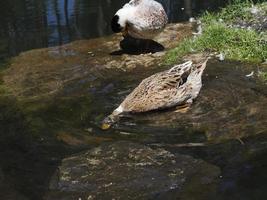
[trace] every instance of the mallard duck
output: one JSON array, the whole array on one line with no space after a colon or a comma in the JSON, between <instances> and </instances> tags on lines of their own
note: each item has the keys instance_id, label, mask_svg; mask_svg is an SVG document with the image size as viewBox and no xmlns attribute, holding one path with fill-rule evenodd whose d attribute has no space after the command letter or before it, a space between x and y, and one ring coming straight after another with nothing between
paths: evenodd
<instances>
[{"instance_id":1,"label":"mallard duck","mask_svg":"<svg viewBox=\"0 0 267 200\"><path fill-rule=\"evenodd\" d=\"M112 19L111 24L112 31L116 33L122 32L124 36L128 35L134 38L143 39L152 39L159 33L163 30L168 21L168 18L164 10L163 6L159 3L153 0L132 0L126 4L120 9L116 13Z\"/></svg>"},{"instance_id":2,"label":"mallard duck","mask_svg":"<svg viewBox=\"0 0 267 200\"><path fill-rule=\"evenodd\" d=\"M119 107L114 110L112 114L105 118L102 125L102 129L108 129L111 125L117 121L119 116L123 113L138 113L156 110L166 109L171 107L180 105L191 104L198 95L202 86L202 78L201 78L207 62L209 58L208 58L203 62L194 65L192 61L186 62L182 64L177 65L168 70L161 72L155 74L143 80L125 99L119 106Z\"/></svg>"}]
</instances>

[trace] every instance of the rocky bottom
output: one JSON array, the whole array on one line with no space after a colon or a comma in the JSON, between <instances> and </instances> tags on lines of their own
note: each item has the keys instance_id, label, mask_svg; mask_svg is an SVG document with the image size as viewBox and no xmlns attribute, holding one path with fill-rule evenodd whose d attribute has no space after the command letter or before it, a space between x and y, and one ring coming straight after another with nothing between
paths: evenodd
<instances>
[{"instance_id":1,"label":"rocky bottom","mask_svg":"<svg viewBox=\"0 0 267 200\"><path fill-rule=\"evenodd\" d=\"M192 196L199 195L203 197L210 198L215 194L216 188L216 183L219 179L220 169L199 159L195 159L190 156L178 154L173 154L162 148L157 148L153 149L144 145L125 141L123 142L118 142L102 145L96 148L72 156L64 159L59 169L52 179L50 186L51 191L46 199L113 199L164 199L171 194L177 196L183 197L186 190L192 190Z\"/></svg>"}]
</instances>

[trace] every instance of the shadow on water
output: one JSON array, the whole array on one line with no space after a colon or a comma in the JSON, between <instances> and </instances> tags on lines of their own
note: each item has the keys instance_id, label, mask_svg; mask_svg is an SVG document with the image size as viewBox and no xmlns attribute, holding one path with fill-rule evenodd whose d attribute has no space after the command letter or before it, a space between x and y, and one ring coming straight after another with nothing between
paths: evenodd
<instances>
[{"instance_id":1,"label":"shadow on water","mask_svg":"<svg viewBox=\"0 0 267 200\"><path fill-rule=\"evenodd\" d=\"M162 51L164 51L164 46L153 40L147 39L137 39L130 36L126 36L120 43L121 50L115 51L109 54L112 55L120 55L124 54L137 55L148 53L154 53Z\"/></svg>"}]
</instances>

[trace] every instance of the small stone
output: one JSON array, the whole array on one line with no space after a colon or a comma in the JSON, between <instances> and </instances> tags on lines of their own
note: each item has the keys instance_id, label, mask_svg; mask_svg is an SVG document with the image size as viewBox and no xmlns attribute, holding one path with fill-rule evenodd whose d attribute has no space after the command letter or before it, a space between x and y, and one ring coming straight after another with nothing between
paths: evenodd
<instances>
[{"instance_id":1,"label":"small stone","mask_svg":"<svg viewBox=\"0 0 267 200\"><path fill-rule=\"evenodd\" d=\"M94 198L94 196L90 195L89 195L87 199L88 200L93 200Z\"/></svg>"},{"instance_id":2,"label":"small stone","mask_svg":"<svg viewBox=\"0 0 267 200\"><path fill-rule=\"evenodd\" d=\"M220 54L216 56L219 60L220 61L224 61L225 59L225 55L222 53L220 53Z\"/></svg>"},{"instance_id":3,"label":"small stone","mask_svg":"<svg viewBox=\"0 0 267 200\"><path fill-rule=\"evenodd\" d=\"M196 19L194 17L190 17L189 20L190 23L196 22Z\"/></svg>"},{"instance_id":4,"label":"small stone","mask_svg":"<svg viewBox=\"0 0 267 200\"><path fill-rule=\"evenodd\" d=\"M84 130L88 132L91 133L93 132L93 128L88 128Z\"/></svg>"}]
</instances>

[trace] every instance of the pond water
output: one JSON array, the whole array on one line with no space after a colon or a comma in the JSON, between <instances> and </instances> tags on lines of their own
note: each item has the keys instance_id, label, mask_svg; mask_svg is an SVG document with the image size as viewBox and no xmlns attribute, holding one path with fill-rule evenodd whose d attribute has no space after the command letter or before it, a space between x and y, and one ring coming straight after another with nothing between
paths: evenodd
<instances>
[{"instance_id":1,"label":"pond water","mask_svg":"<svg viewBox=\"0 0 267 200\"><path fill-rule=\"evenodd\" d=\"M77 41L64 46L26 52L11 60L11 67L6 70L0 85L0 199L11 200L34 200L38 199L59 200L54 192L49 196L51 180L64 158L105 143L121 141L133 142L154 148L161 147L173 153L183 154L206 162L219 168L221 172L218 182L210 184L211 190L203 190L197 186L192 178L183 199L235 199L255 200L267 198L266 188L267 122L267 95L266 86L256 76L246 77L252 70L257 72L259 66L230 62L220 62L212 59L208 65L203 79L204 85L200 95L188 113L179 114L170 110L139 115L126 116L112 129L105 131L99 130L99 124L143 78L167 67L153 61L145 67L145 59L157 58L152 55L110 55L119 40L118 35L98 39ZM110 34L109 21L113 13L126 1L91 1L75 0L56 1L51 0L43 1L32 0L18 1L13 0L1 4L1 37L1 57L11 56L28 49L57 45L84 38L93 38ZM164 1L171 21L183 21L207 8L214 9L225 3L221 1ZM138 61L142 61L129 71L119 66L126 62ZM179 192L172 191L157 199L176 199ZM72 196L72 190L59 195L62 200L80 199ZM196 147L182 147L176 145L189 143L204 144ZM203 173L198 179L206 183L210 181ZM105 67L112 62L119 67L117 69ZM7 85L14 95L8 95L4 92ZM208 191L215 191L215 198L205 198L212 196Z\"/></svg>"},{"instance_id":2,"label":"pond water","mask_svg":"<svg viewBox=\"0 0 267 200\"><path fill-rule=\"evenodd\" d=\"M31 49L58 45L79 39L88 38L92 38L111 34L110 23L111 16L128 0L99 0L95 1L91 0L10 0L0 2L0 59L9 56L15 55L22 51ZM189 0L161 0L168 14L170 22L187 21L189 17L194 16L205 10L213 10L226 4L224 0L209 0L205 1Z\"/></svg>"}]
</instances>

